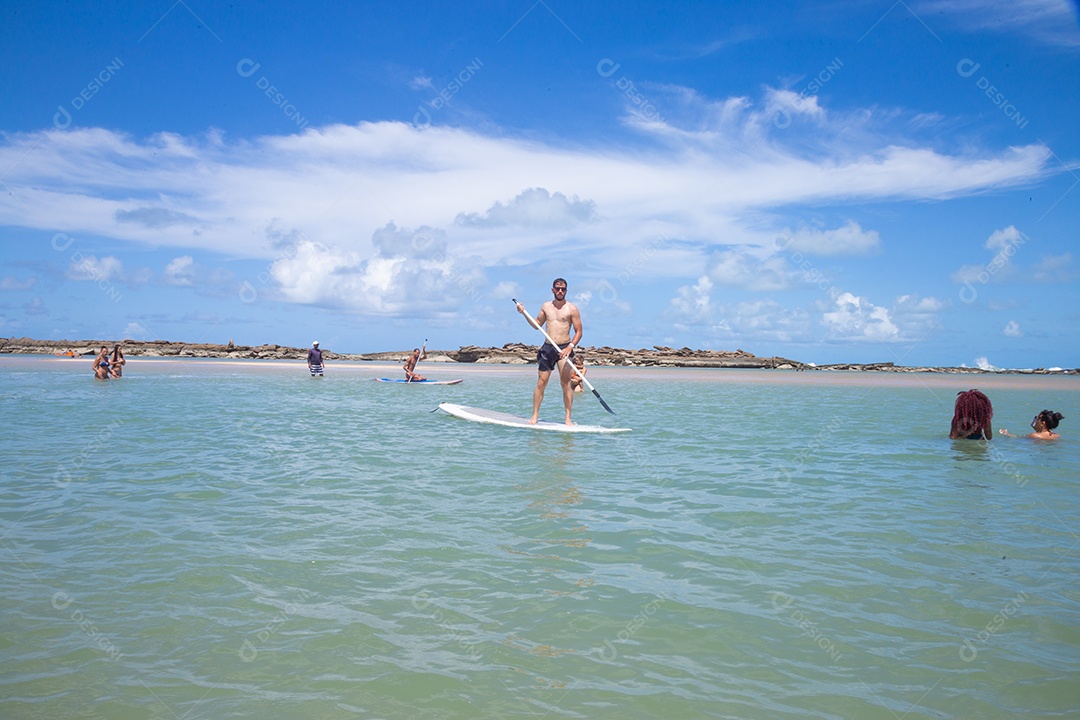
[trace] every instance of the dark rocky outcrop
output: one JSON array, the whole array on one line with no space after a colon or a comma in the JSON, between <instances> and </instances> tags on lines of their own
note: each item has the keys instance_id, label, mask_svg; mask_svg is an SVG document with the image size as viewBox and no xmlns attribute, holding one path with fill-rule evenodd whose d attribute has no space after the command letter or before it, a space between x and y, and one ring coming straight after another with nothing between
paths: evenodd
<instances>
[{"instance_id":1,"label":"dark rocky outcrop","mask_svg":"<svg viewBox=\"0 0 1080 720\"><path fill-rule=\"evenodd\" d=\"M1080 374L1080 369L989 370L964 367L915 367L897 366L891 363L812 365L781 357L758 357L741 349L730 351L679 349L662 346L633 350L606 346L580 348L590 366L730 368L836 371L918 372L958 373ZM235 345L231 339L225 344L122 340L126 357L175 357L292 360L304 360L309 349L268 344L253 346ZM511 343L498 347L463 346L457 350L427 350L427 362L448 362L486 364L535 364L537 346ZM102 345L112 348L116 340L49 341L26 338L0 339L0 354L62 355L70 351L80 356L94 357ZM329 361L358 361L403 362L412 350L360 354L338 353L324 349L324 357Z\"/></svg>"}]
</instances>

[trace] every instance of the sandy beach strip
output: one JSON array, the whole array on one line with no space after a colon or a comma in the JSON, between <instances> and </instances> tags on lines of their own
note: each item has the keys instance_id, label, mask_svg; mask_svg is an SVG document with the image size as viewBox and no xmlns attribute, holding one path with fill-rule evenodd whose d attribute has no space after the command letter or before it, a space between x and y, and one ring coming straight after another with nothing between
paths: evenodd
<instances>
[{"instance_id":1,"label":"sandy beach strip","mask_svg":"<svg viewBox=\"0 0 1080 720\"><path fill-rule=\"evenodd\" d=\"M1064 392L1080 392L1080 376L1005 373L963 374L940 372L806 371L766 369L630 367L592 366L587 369L590 381L598 384L602 381L702 382L717 383L873 387L923 387L958 391L973 388L1012 389L1028 390L1039 388ZM124 369L125 378L140 373L150 374L203 372L209 376L245 374L294 374L299 378L309 379L305 360L266 360L176 357L129 357ZM421 363L424 374L434 380L498 377L521 377L525 383L536 376L536 364L507 364ZM34 355L0 355L0 371L9 372L62 369L85 373L90 377L93 357L76 358ZM338 376L348 378L404 377L400 362L342 361L327 361L325 381Z\"/></svg>"}]
</instances>

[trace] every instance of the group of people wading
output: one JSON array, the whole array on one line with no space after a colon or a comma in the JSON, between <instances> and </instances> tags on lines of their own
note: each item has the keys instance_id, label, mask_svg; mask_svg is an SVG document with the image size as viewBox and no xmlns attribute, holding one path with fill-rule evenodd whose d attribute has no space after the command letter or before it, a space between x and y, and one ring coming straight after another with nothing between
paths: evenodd
<instances>
[{"instance_id":1,"label":"group of people wading","mask_svg":"<svg viewBox=\"0 0 1080 720\"><path fill-rule=\"evenodd\" d=\"M949 438L956 439L990 440L994 434L991 425L993 414L992 405L988 397L977 389L959 392L955 404ZM1010 437L1023 437L1040 440L1055 440L1061 437L1055 430L1064 416L1059 412L1048 410L1041 410L1032 420L1030 424L1033 432L1022 436L1014 435L1004 428L999 430L999 434Z\"/></svg>"},{"instance_id":2,"label":"group of people wading","mask_svg":"<svg viewBox=\"0 0 1080 720\"><path fill-rule=\"evenodd\" d=\"M126 361L120 344L116 344L110 356L110 353L107 346L103 345L100 350L93 363L93 370L95 378L100 380L117 379L122 377L122 369Z\"/></svg>"}]
</instances>

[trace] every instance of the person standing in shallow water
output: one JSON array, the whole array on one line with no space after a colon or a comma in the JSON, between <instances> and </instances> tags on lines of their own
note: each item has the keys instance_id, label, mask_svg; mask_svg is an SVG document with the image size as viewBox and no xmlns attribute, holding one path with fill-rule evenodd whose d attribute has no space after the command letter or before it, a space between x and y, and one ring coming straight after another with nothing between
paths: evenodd
<instances>
[{"instance_id":1,"label":"person standing in shallow water","mask_svg":"<svg viewBox=\"0 0 1080 720\"><path fill-rule=\"evenodd\" d=\"M114 378L122 378L122 366L126 364L126 360L124 357L121 344L116 344L113 351L110 365L111 371L111 376Z\"/></svg>"},{"instance_id":2,"label":"person standing in shallow water","mask_svg":"<svg viewBox=\"0 0 1080 720\"><path fill-rule=\"evenodd\" d=\"M538 379L533 395L533 411L529 423L535 425L538 421L538 413L551 372L558 365L560 369L560 380L565 410L565 424L572 425L571 415L573 400L573 390L570 382L573 372L569 365L573 358L573 351L582 338L583 332L579 309L572 303L566 301L567 284L564 278L555 278L552 288L554 299L543 304L535 320L536 327L546 325L547 334L557 343L557 347L545 342L538 351ZM519 313L525 314L524 306L519 302L516 307Z\"/></svg>"},{"instance_id":3,"label":"person standing in shallow water","mask_svg":"<svg viewBox=\"0 0 1080 720\"><path fill-rule=\"evenodd\" d=\"M991 423L993 411L989 398L983 393L975 388L967 391L962 391L957 394L949 437L953 439L981 439L990 440L993 434Z\"/></svg>"},{"instance_id":4,"label":"person standing in shallow water","mask_svg":"<svg viewBox=\"0 0 1080 720\"><path fill-rule=\"evenodd\" d=\"M102 346L97 357L96 357L92 367L96 379L106 380L110 378L110 370L109 355L107 346Z\"/></svg>"},{"instance_id":5,"label":"person standing in shallow water","mask_svg":"<svg viewBox=\"0 0 1080 720\"><path fill-rule=\"evenodd\" d=\"M1006 429L999 430L1000 434L1010 437L1024 437L1032 439L1047 440L1055 440L1060 439L1060 435L1053 430L1058 427L1060 420L1065 418L1061 413L1047 410L1043 410L1035 416L1031 422L1033 432L1025 436L1019 436L1013 435Z\"/></svg>"},{"instance_id":6,"label":"person standing in shallow water","mask_svg":"<svg viewBox=\"0 0 1080 720\"><path fill-rule=\"evenodd\" d=\"M319 348L319 341L313 341L312 346L307 355L307 364L311 377L322 376L324 373L322 352Z\"/></svg>"}]
</instances>

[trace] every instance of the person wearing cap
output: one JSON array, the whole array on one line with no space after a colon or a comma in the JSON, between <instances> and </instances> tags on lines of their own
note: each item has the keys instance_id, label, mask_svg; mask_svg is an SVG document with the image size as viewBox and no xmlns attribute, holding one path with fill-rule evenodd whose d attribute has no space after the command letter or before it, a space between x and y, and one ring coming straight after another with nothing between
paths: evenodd
<instances>
[{"instance_id":1,"label":"person wearing cap","mask_svg":"<svg viewBox=\"0 0 1080 720\"><path fill-rule=\"evenodd\" d=\"M317 340L312 342L312 347L309 351L307 357L307 366L312 377L318 376L321 377L324 373L322 352L319 348L319 343Z\"/></svg>"}]
</instances>

